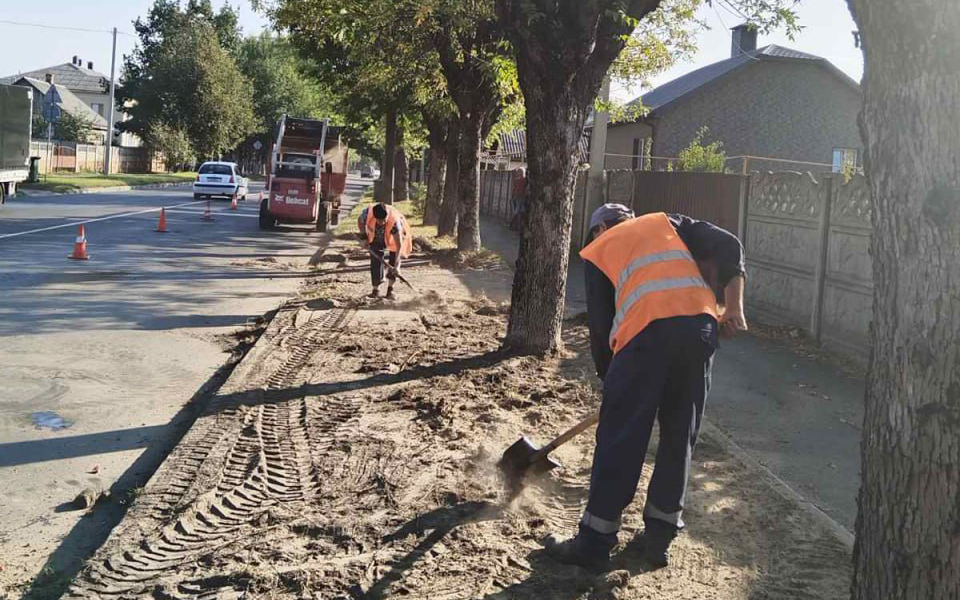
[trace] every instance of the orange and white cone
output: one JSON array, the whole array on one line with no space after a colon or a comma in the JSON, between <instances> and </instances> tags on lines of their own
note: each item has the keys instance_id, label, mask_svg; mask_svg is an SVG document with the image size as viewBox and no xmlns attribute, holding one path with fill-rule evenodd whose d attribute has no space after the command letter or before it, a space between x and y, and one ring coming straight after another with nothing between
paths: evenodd
<instances>
[{"instance_id":1,"label":"orange and white cone","mask_svg":"<svg viewBox=\"0 0 960 600\"><path fill-rule=\"evenodd\" d=\"M165 208L161 208L161 211L159 219L158 224L155 230L157 232L165 233L168 231L167 229L165 213Z\"/></svg>"},{"instance_id":2,"label":"orange and white cone","mask_svg":"<svg viewBox=\"0 0 960 600\"><path fill-rule=\"evenodd\" d=\"M208 198L206 205L206 208L202 219L206 221L210 221L214 220L213 213L212 215L210 201Z\"/></svg>"},{"instance_id":3,"label":"orange and white cone","mask_svg":"<svg viewBox=\"0 0 960 600\"><path fill-rule=\"evenodd\" d=\"M90 256L87 254L85 233L84 226L80 224L79 228L78 235L75 241L73 253L67 257L74 260L89 260Z\"/></svg>"},{"instance_id":4,"label":"orange and white cone","mask_svg":"<svg viewBox=\"0 0 960 600\"><path fill-rule=\"evenodd\" d=\"M237 200L237 196L235 193L232 197L232 200L230 210L238 210Z\"/></svg>"}]
</instances>

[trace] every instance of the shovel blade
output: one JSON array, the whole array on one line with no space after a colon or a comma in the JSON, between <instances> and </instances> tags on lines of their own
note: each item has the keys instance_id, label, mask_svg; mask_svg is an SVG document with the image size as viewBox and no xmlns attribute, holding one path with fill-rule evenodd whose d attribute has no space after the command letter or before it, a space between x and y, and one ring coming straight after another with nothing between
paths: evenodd
<instances>
[{"instance_id":1,"label":"shovel blade","mask_svg":"<svg viewBox=\"0 0 960 600\"><path fill-rule=\"evenodd\" d=\"M539 450L528 437L522 437L505 451L497 465L500 470L508 480L520 481L528 471L536 474L543 473L559 466L560 464L547 455L540 457L534 461L535 456Z\"/></svg>"},{"instance_id":2,"label":"shovel blade","mask_svg":"<svg viewBox=\"0 0 960 600\"><path fill-rule=\"evenodd\" d=\"M529 468L531 459L536 453L538 449L534 445L531 440L524 436L508 448L503 454L497 465L503 474L509 478L518 477L522 477L525 471Z\"/></svg>"}]
</instances>

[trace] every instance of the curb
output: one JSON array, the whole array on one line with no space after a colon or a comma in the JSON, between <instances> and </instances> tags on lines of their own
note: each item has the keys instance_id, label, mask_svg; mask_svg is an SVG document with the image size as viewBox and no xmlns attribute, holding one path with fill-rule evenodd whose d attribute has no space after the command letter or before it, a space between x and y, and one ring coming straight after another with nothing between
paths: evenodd
<instances>
[{"instance_id":1,"label":"curb","mask_svg":"<svg viewBox=\"0 0 960 600\"><path fill-rule=\"evenodd\" d=\"M35 192L30 190L18 190L17 196L23 196L27 198L37 198L68 195L108 193L139 190L156 189L192 185L192 181L188 182L175 182L148 184L133 186L122 186L100 187L81 188L67 192L55 192L40 190Z\"/></svg>"},{"instance_id":2,"label":"curb","mask_svg":"<svg viewBox=\"0 0 960 600\"><path fill-rule=\"evenodd\" d=\"M716 426L704 419L701 428L701 432L719 444L725 450L748 466L759 472L762 478L784 499L796 505L826 529L852 553L855 537L853 533L831 517L809 500L803 497L772 471L753 457Z\"/></svg>"}]
</instances>

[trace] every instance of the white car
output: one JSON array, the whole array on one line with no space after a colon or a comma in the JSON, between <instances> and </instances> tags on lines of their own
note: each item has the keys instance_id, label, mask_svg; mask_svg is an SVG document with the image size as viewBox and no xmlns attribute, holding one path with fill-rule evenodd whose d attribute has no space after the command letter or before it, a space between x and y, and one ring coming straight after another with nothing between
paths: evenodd
<instances>
[{"instance_id":1,"label":"white car","mask_svg":"<svg viewBox=\"0 0 960 600\"><path fill-rule=\"evenodd\" d=\"M240 168L236 163L211 161L203 163L199 168L197 177L192 188L194 198L198 199L219 196L230 198L235 195L241 200L245 200L248 190L249 183L247 178L243 176Z\"/></svg>"}]
</instances>

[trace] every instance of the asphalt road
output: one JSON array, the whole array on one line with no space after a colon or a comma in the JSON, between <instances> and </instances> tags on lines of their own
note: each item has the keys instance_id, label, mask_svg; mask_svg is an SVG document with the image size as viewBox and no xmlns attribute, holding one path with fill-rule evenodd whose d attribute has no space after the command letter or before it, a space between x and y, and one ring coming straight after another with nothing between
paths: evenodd
<instances>
[{"instance_id":1,"label":"asphalt road","mask_svg":"<svg viewBox=\"0 0 960 600\"><path fill-rule=\"evenodd\" d=\"M67 504L86 487L108 488L116 482L142 483L190 413L183 408L227 360L228 335L296 293L304 266L326 237L305 226L262 232L257 227L257 186L235 212L222 200L213 200L214 221L202 221L206 201L195 202L187 187L102 194L17 198L0 207L0 482L0 598L11 584L31 578L46 565L50 571L96 542L96 535ZM68 260L80 222L85 224L90 261ZM349 179L344 210L354 203L367 183ZM160 207L167 207L168 234L155 233Z\"/></svg>"}]
</instances>

